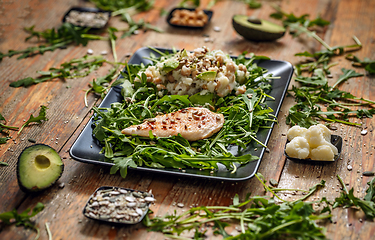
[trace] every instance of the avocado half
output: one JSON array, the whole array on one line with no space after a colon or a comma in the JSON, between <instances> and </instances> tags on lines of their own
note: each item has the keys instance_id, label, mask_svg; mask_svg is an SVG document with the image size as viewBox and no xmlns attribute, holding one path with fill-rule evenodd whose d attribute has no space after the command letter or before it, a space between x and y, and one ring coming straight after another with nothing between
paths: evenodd
<instances>
[{"instance_id":1,"label":"avocado half","mask_svg":"<svg viewBox=\"0 0 375 240\"><path fill-rule=\"evenodd\" d=\"M265 20L253 18L249 17L245 15L235 15L232 19L232 24L237 33L249 40L256 41L272 41L277 39L281 37L285 34L285 28L281 26Z\"/></svg>"},{"instance_id":2,"label":"avocado half","mask_svg":"<svg viewBox=\"0 0 375 240\"><path fill-rule=\"evenodd\" d=\"M18 159L17 168L17 175L18 183L21 189L26 192L36 192L41 191L53 185L60 177L64 169L64 165L58 153L51 147L47 145L41 144L35 144L24 149L20 155Z\"/></svg>"}]
</instances>

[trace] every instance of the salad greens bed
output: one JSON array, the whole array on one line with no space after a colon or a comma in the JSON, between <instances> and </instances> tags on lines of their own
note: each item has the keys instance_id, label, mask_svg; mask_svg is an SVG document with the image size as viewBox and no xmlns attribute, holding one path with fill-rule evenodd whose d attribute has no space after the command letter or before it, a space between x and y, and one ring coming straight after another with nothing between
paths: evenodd
<instances>
[{"instance_id":1,"label":"salad greens bed","mask_svg":"<svg viewBox=\"0 0 375 240\"><path fill-rule=\"evenodd\" d=\"M267 73L267 70L257 66L255 60L266 59L270 58L253 55L249 58L245 58L245 52L233 60L238 64L242 63L246 66L250 74L245 83L247 91L241 95L230 94L223 98L213 94L200 95L199 93L191 96L183 95L170 95L164 90L163 96L159 96L155 84L148 82L145 74L139 71L148 67L143 64L126 64L126 70L115 84L121 84L124 101L112 103L110 108L93 108L94 114L94 125L93 136L103 144L102 152L105 156L105 160L115 164L111 169L112 174L120 170L121 176L126 177L128 167L144 166L154 168L175 168L180 169L191 168L217 170L220 162L230 171L235 172L238 166L258 159L259 157L246 153L247 146L252 140L265 147L267 147L257 139L256 135L259 130L265 128L270 128L271 124L276 121L273 111L266 103L266 99L274 99L266 93L271 89L271 81L274 77ZM159 114L164 114L193 106L201 106L224 115L225 121L223 128L216 134L209 138L193 142L188 141L179 135L170 137L154 137L151 133L149 138L134 136L127 136L121 133L121 130L132 125L141 124L145 119L152 118ZM155 63L160 61L161 57L168 58L178 53L176 50L163 52L152 48L160 57L150 54L150 60ZM231 145L238 146L239 154L233 155L227 148ZM136 75L141 80L135 82Z\"/></svg>"}]
</instances>

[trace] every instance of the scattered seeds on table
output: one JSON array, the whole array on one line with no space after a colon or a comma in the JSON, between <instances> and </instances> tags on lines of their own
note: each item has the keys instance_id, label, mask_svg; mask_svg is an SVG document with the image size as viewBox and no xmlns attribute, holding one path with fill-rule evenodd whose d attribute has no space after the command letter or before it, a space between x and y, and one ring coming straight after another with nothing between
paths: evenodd
<instances>
[{"instance_id":1,"label":"scattered seeds on table","mask_svg":"<svg viewBox=\"0 0 375 240\"><path fill-rule=\"evenodd\" d=\"M85 207L84 211L84 215L88 217L109 222L120 223L133 224L139 222L144 217L148 210L150 204L156 201L151 192L148 193L130 189L119 188L115 187L105 187L103 188L99 188L92 196L89 200Z\"/></svg>"},{"instance_id":2,"label":"scattered seeds on table","mask_svg":"<svg viewBox=\"0 0 375 240\"><path fill-rule=\"evenodd\" d=\"M270 179L269 181L271 185L275 187L278 186L278 182L274 179Z\"/></svg>"}]
</instances>

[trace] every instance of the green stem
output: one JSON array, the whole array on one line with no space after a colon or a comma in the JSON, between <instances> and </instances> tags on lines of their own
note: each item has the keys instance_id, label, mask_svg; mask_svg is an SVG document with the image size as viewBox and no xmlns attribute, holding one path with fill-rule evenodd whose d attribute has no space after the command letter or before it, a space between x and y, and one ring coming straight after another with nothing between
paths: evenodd
<instances>
[{"instance_id":1,"label":"green stem","mask_svg":"<svg viewBox=\"0 0 375 240\"><path fill-rule=\"evenodd\" d=\"M263 182L258 175L259 174L255 174L256 178L259 180L266 190L273 194L274 196L283 202L286 202L286 200L281 199L278 195Z\"/></svg>"},{"instance_id":2,"label":"green stem","mask_svg":"<svg viewBox=\"0 0 375 240\"><path fill-rule=\"evenodd\" d=\"M259 236L259 239L264 239L268 236L270 236L277 231L284 228L292 225L295 224L299 223L303 221L303 219L298 219L291 221L280 225L264 233Z\"/></svg>"},{"instance_id":3,"label":"green stem","mask_svg":"<svg viewBox=\"0 0 375 240\"><path fill-rule=\"evenodd\" d=\"M0 127L8 128L9 129L14 130L18 130L18 127L11 126L5 125L1 123L0 122Z\"/></svg>"}]
</instances>

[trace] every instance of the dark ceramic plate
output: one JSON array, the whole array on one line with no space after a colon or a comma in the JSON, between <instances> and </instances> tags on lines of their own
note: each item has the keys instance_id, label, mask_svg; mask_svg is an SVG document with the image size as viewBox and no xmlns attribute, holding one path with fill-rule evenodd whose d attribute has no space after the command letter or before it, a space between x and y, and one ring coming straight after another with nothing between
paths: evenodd
<instances>
[{"instance_id":1,"label":"dark ceramic plate","mask_svg":"<svg viewBox=\"0 0 375 240\"><path fill-rule=\"evenodd\" d=\"M171 20L173 16L173 13L177 10L186 10L193 11L196 9L192 8L176 8L172 9L167 18L167 20L168 24L174 27L184 28L191 29L201 29L208 25L211 20L212 16L213 16L213 12L209 10L203 10L203 11L207 16L208 17L207 22L204 26L188 26L175 24L171 23Z\"/></svg>"},{"instance_id":2,"label":"dark ceramic plate","mask_svg":"<svg viewBox=\"0 0 375 240\"><path fill-rule=\"evenodd\" d=\"M64 22L68 22L72 24L73 25L80 27L89 27L92 29L96 30L104 28L107 24L111 16L111 12L95 8L79 7L73 7L67 11L62 20ZM86 21L80 21L84 16L89 17L94 17L94 19L90 19L90 21L85 22ZM95 24L96 25L92 25L87 24L87 22L90 22L90 24ZM71 15L74 14L74 16ZM90 16L87 15L89 14ZM76 16L78 15L79 17ZM69 19L74 19L72 20Z\"/></svg>"},{"instance_id":3,"label":"dark ceramic plate","mask_svg":"<svg viewBox=\"0 0 375 240\"><path fill-rule=\"evenodd\" d=\"M301 159L297 158L289 157L285 151L284 149L284 152L285 156L289 159L295 161L312 163L313 162L320 162L327 163L334 162L339 159L339 158L341 154L343 141L341 136L335 135L331 135L331 143L337 148L338 152L337 156L336 154L334 160L334 161L315 160L307 159ZM289 142L288 140L286 144Z\"/></svg>"},{"instance_id":4,"label":"dark ceramic plate","mask_svg":"<svg viewBox=\"0 0 375 240\"><path fill-rule=\"evenodd\" d=\"M240 154L237 146L229 146L228 151L235 155L252 153L251 154L259 157L259 160L250 162L239 167L235 173L231 173L222 165L219 166L219 170L212 173L208 170L190 169L186 169L182 172L181 170L170 168L164 169L160 169L144 167L138 167L137 170L141 170L158 173L165 173L183 176L198 177L222 180L231 180L233 181L246 180L254 176L259 166L265 151L265 149L253 141L249 144L247 150L242 150ZM277 117L291 79L293 72L293 67L289 62L274 60L265 60L257 63L259 66L268 70L268 73L280 78L272 80L272 90L268 94L274 97L275 101L267 100L266 104L275 111L274 114ZM92 120L90 120L73 145L70 149L70 154L73 159L83 162L107 166L113 166L113 163L105 162L104 155L99 153L102 148L95 139L92 134ZM149 57L151 52L157 56L159 54L148 48L141 48L135 52L129 62L131 64L149 64L152 62L143 57ZM115 87L111 88L99 107L110 107L111 103L123 101L120 87ZM272 130L274 124L272 124L269 129L263 129L257 133L257 138L267 146ZM163 52L168 49L158 49Z\"/></svg>"},{"instance_id":5,"label":"dark ceramic plate","mask_svg":"<svg viewBox=\"0 0 375 240\"><path fill-rule=\"evenodd\" d=\"M87 202L83 210L84 216L91 219L113 224L135 224L140 222L148 212L149 206L151 202L145 200L145 197L149 197L154 198L154 196L150 193L145 192L132 189L117 187L106 186L102 186L97 189L90 197ZM112 204L115 206L116 214L111 217L110 218L110 214L105 212L110 209L108 205ZM97 199L99 195L103 197L100 202ZM135 206L127 206L127 204L132 204ZM129 213L124 213L126 208ZM127 198L131 198L132 201L127 200ZM143 199L143 202L140 202L139 199ZM137 213L137 210L142 212ZM93 203L96 203L95 207ZM137 194L136 196L133 194Z\"/></svg>"}]
</instances>

